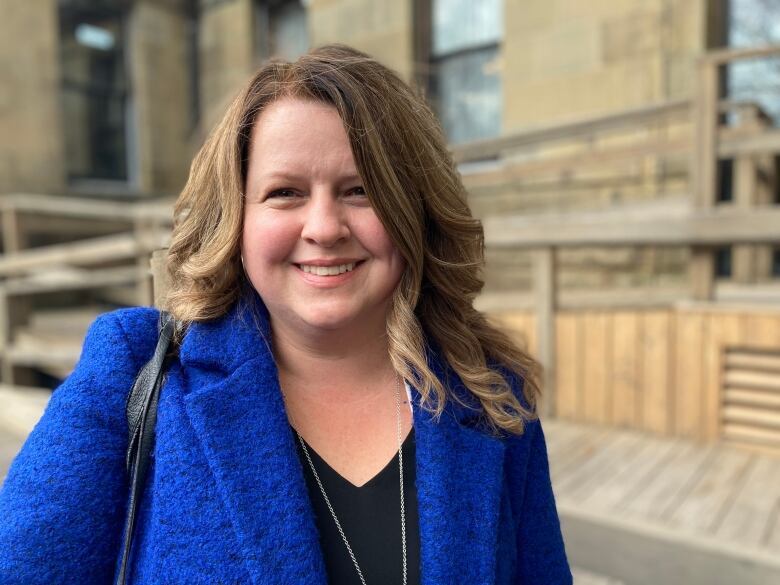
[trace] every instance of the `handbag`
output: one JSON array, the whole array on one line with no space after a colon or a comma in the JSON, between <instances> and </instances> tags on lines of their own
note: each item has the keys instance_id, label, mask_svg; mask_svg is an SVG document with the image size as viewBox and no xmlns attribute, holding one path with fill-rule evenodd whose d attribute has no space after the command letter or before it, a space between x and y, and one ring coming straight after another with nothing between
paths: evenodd
<instances>
[{"instance_id":1,"label":"handbag","mask_svg":"<svg viewBox=\"0 0 780 585\"><path fill-rule=\"evenodd\" d=\"M136 513L143 491L151 453L154 445L156 416L160 389L169 360L175 353L169 352L175 329L175 319L167 312L161 311L158 329L159 339L153 356L140 370L127 397L126 405L129 439L126 457L126 466L130 487L129 499L124 532L122 559L116 578L117 585L126 585L128 563L132 544Z\"/></svg>"}]
</instances>

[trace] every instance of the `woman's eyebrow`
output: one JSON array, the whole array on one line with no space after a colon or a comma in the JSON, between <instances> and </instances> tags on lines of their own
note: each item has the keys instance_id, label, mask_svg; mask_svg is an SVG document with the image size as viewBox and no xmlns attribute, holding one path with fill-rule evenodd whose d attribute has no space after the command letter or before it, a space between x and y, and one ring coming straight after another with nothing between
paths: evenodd
<instances>
[{"instance_id":1,"label":"woman's eyebrow","mask_svg":"<svg viewBox=\"0 0 780 585\"><path fill-rule=\"evenodd\" d=\"M277 171L273 171L271 172L260 176L260 181L271 181L276 180L295 181L307 178L301 174ZM362 178L357 174L353 173L349 173L342 176L337 181L341 183L354 182L362 182Z\"/></svg>"}]
</instances>

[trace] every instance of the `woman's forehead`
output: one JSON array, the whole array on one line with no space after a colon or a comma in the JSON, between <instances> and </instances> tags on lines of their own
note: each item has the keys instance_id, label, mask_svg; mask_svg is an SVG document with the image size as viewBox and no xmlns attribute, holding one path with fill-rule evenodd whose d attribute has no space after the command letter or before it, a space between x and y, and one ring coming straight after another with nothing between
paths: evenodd
<instances>
[{"instance_id":1,"label":"woman's forehead","mask_svg":"<svg viewBox=\"0 0 780 585\"><path fill-rule=\"evenodd\" d=\"M283 132L293 130L305 130L311 133L311 123L321 127L329 127L333 130L340 129L342 134L346 135L343 123L335 106L319 101L309 99L290 97L283 97L269 103L259 112L254 121L252 133Z\"/></svg>"},{"instance_id":2,"label":"woman's forehead","mask_svg":"<svg viewBox=\"0 0 780 585\"><path fill-rule=\"evenodd\" d=\"M301 176L324 172L341 175L343 179L359 177L349 141L341 119L334 107L317 102L288 98L272 104L258 116L252 130L249 148L249 163L251 172L266 179L271 179L273 175Z\"/></svg>"}]
</instances>

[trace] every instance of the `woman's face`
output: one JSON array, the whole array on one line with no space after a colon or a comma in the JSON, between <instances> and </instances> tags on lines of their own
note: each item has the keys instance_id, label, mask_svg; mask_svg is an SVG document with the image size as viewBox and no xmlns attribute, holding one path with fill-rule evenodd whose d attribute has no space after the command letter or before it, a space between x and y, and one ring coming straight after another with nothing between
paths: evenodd
<instances>
[{"instance_id":1,"label":"woman's face","mask_svg":"<svg viewBox=\"0 0 780 585\"><path fill-rule=\"evenodd\" d=\"M245 271L266 305L274 325L312 332L345 328L384 326L391 297L404 269L404 261L389 237L367 198L357 171L343 123L335 108L319 102L284 97L266 107L253 126L250 142L241 248Z\"/></svg>"}]
</instances>

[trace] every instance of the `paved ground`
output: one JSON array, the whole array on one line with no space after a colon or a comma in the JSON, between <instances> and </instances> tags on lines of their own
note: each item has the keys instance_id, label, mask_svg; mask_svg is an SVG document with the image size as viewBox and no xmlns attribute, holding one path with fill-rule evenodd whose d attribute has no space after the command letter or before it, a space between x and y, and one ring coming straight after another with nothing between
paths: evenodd
<instances>
[{"instance_id":1,"label":"paved ground","mask_svg":"<svg viewBox=\"0 0 780 585\"><path fill-rule=\"evenodd\" d=\"M581 569L574 567L572 571L574 578L574 585L631 585L621 581L600 575Z\"/></svg>"}]
</instances>

